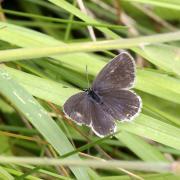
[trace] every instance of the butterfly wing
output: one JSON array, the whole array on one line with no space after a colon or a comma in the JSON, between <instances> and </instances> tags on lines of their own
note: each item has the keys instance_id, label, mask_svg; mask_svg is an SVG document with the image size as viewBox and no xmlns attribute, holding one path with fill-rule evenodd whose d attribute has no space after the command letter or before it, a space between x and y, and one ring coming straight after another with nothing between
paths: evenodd
<instances>
[{"instance_id":1,"label":"butterfly wing","mask_svg":"<svg viewBox=\"0 0 180 180\"><path fill-rule=\"evenodd\" d=\"M93 131L97 136L102 137L103 137L110 134L114 133L116 130L116 125L114 121L114 117L105 110L107 109L103 109L100 104L96 103L92 101L92 105L90 110L91 112L91 127Z\"/></svg>"},{"instance_id":2,"label":"butterfly wing","mask_svg":"<svg viewBox=\"0 0 180 180\"><path fill-rule=\"evenodd\" d=\"M114 118L108 113L101 108L100 104L99 104L94 101L84 92L71 96L65 103L63 109L66 116L68 118L74 121L78 124L83 124L87 126L90 126L95 134L101 137L112 133L115 132L115 127Z\"/></svg>"},{"instance_id":3,"label":"butterfly wing","mask_svg":"<svg viewBox=\"0 0 180 180\"><path fill-rule=\"evenodd\" d=\"M132 87L134 83L135 77L135 66L134 61L130 54L128 54L128 53L124 51L121 53L108 63L100 72L97 76L93 83L92 88L95 92L98 91L98 92L104 89L128 89Z\"/></svg>"},{"instance_id":4,"label":"butterfly wing","mask_svg":"<svg viewBox=\"0 0 180 180\"><path fill-rule=\"evenodd\" d=\"M90 103L87 94L85 92L81 92L81 93L76 94L70 97L65 103L63 107L63 110L67 118L68 118L75 121L76 123L80 124L84 124L88 126L90 125L91 121L90 117L90 113L89 109L90 107Z\"/></svg>"},{"instance_id":5,"label":"butterfly wing","mask_svg":"<svg viewBox=\"0 0 180 180\"><path fill-rule=\"evenodd\" d=\"M103 99L104 104L103 102L102 108L104 106L114 119L122 121L129 121L134 119L140 112L142 104L141 99L140 97L136 95L133 91L127 90L111 90L107 89L99 92L99 97L100 95Z\"/></svg>"}]
</instances>

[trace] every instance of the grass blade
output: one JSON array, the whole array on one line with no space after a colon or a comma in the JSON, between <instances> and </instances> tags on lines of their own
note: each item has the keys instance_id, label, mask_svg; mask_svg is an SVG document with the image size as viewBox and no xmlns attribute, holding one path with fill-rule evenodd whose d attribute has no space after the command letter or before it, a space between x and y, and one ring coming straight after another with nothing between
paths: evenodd
<instances>
[{"instance_id":1,"label":"grass blade","mask_svg":"<svg viewBox=\"0 0 180 180\"><path fill-rule=\"evenodd\" d=\"M120 131L120 133L115 136L122 142L131 150L139 157L143 160L146 161L167 161L165 157L163 155L157 148L153 147L153 145L148 144L146 141L139 137L135 135L124 131Z\"/></svg>"},{"instance_id":2,"label":"grass blade","mask_svg":"<svg viewBox=\"0 0 180 180\"><path fill-rule=\"evenodd\" d=\"M140 136L145 137L166 145L174 148L180 150L180 132L179 128L176 127L160 121L149 116L142 114L134 121L129 123L118 123L118 128L119 130L123 130Z\"/></svg>"},{"instance_id":3,"label":"grass blade","mask_svg":"<svg viewBox=\"0 0 180 180\"><path fill-rule=\"evenodd\" d=\"M66 53L85 52L99 51L108 50L137 47L143 44L150 43L164 42L175 41L180 40L180 31L176 31L178 32L167 33L156 35L145 36L134 38L124 39L114 40L110 40L94 42L78 43L74 43L66 45L64 44L61 46L46 47L34 48L22 48L10 50L1 50L0 53L0 62L3 62L17 60L22 60L27 59L38 58L55 55ZM179 65L178 60L179 58L178 49L176 53L177 58L177 62ZM148 53L147 49L146 51L146 55ZM6 31L6 29L5 29L1 31Z\"/></svg>"},{"instance_id":4,"label":"grass blade","mask_svg":"<svg viewBox=\"0 0 180 180\"><path fill-rule=\"evenodd\" d=\"M60 155L62 155L71 151L73 151L73 147L72 146L65 135L53 120L49 117L47 113L35 99L23 88L15 81L14 81L9 73L1 66L0 71L0 90L1 94L7 98L14 106L14 107L24 115L36 128L45 138L56 150L59 154ZM78 179L88 179L88 177L87 173L85 169L71 167L72 170L77 178ZM74 155L71 157L78 159L78 155Z\"/></svg>"}]
</instances>

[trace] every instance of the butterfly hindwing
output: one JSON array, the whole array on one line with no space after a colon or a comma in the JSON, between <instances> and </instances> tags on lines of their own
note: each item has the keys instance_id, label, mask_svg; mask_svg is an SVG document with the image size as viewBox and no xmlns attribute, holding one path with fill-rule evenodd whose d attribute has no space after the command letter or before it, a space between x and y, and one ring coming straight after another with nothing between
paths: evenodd
<instances>
[{"instance_id":1,"label":"butterfly hindwing","mask_svg":"<svg viewBox=\"0 0 180 180\"><path fill-rule=\"evenodd\" d=\"M92 102L91 114L91 127L94 133L99 136L102 137L103 137L110 134L114 133L116 130L116 125L114 121L114 119L106 110L101 107L101 105L94 102Z\"/></svg>"},{"instance_id":2,"label":"butterfly hindwing","mask_svg":"<svg viewBox=\"0 0 180 180\"><path fill-rule=\"evenodd\" d=\"M113 117L114 119L122 121L129 121L134 119L139 113L141 109L141 101L140 97L136 95L133 91L127 90L111 90L107 89L99 92L99 96L103 98L102 100L104 104L102 107L103 109L103 106L106 106L106 108Z\"/></svg>"}]
</instances>

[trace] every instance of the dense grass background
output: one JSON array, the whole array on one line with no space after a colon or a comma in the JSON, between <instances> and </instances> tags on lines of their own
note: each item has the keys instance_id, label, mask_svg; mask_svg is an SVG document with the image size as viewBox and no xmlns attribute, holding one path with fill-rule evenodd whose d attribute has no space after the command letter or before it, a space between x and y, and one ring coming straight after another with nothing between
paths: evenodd
<instances>
[{"instance_id":1,"label":"dense grass background","mask_svg":"<svg viewBox=\"0 0 180 180\"><path fill-rule=\"evenodd\" d=\"M0 179L30 179L34 180L47 179L100 179L105 180L118 179L179 179L179 165L175 163L179 160L180 154L180 55L180 0L102 0L67 0L17 0L11 1L5 0L1 3L0 18L0 121ZM136 58L137 70L137 81L134 89L141 97L143 101L143 108L141 114L131 123L117 123L118 131L113 138L107 137L101 139L92 134L89 128L78 126L64 118L62 111L62 106L69 97L87 86L86 73L86 65L88 69L89 77L91 82L100 70L120 49L126 49ZM58 158L58 162L45 161L43 157ZM121 160L115 162L111 159Z\"/></svg>"}]
</instances>

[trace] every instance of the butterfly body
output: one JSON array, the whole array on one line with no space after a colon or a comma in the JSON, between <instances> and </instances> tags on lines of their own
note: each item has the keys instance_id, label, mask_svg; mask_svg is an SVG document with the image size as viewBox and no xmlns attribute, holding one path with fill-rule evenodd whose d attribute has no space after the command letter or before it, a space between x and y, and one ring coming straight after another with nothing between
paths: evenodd
<instances>
[{"instance_id":1,"label":"butterfly body","mask_svg":"<svg viewBox=\"0 0 180 180\"><path fill-rule=\"evenodd\" d=\"M103 103L102 99L103 98L99 96L95 91L90 88L86 90L85 91L90 98L92 100L96 102L97 103L102 104Z\"/></svg>"},{"instance_id":2,"label":"butterfly body","mask_svg":"<svg viewBox=\"0 0 180 180\"><path fill-rule=\"evenodd\" d=\"M139 113L142 105L141 98L134 93L131 89L133 87L135 79L135 64L133 58L126 52L122 52L112 60L102 69L93 82L91 88L87 89L83 92L81 92L72 96L65 102L63 110L66 116L72 120L79 124L83 124L90 127L94 132L97 136L103 137L116 131L116 125L115 120L124 121L130 121L134 119Z\"/></svg>"}]
</instances>

